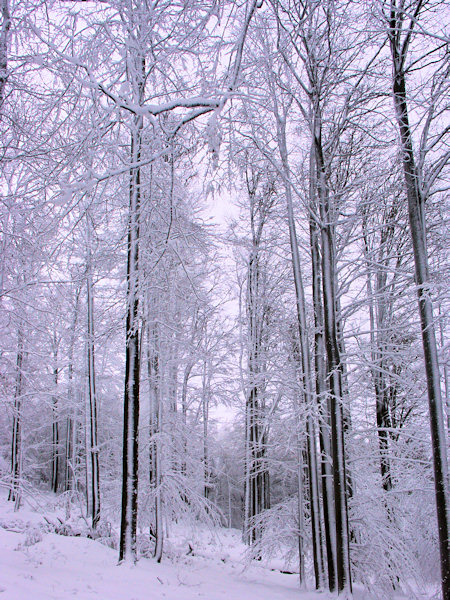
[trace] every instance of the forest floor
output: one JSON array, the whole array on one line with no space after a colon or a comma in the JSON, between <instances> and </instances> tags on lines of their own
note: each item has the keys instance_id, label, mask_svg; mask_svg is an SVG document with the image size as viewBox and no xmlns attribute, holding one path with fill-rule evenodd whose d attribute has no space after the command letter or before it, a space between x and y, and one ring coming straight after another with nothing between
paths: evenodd
<instances>
[{"instance_id":1,"label":"forest floor","mask_svg":"<svg viewBox=\"0 0 450 600\"><path fill-rule=\"evenodd\" d=\"M223 530L219 533L210 531L195 539L194 554L190 553L188 534L174 531L169 542L170 554L160 565L151 559L141 558L135 566L117 565L118 552L97 541L83 537L75 537L48 532L50 522L56 524L64 511L55 507L49 499L46 510L32 508L26 503L16 512L3 491L0 497L0 600L91 600L196 600L200 598L214 600L326 600L328 593L300 592L297 575L283 573L275 568L276 564L253 564L244 568L243 547L238 530ZM368 596L357 590L354 600L365 600Z\"/></svg>"}]
</instances>

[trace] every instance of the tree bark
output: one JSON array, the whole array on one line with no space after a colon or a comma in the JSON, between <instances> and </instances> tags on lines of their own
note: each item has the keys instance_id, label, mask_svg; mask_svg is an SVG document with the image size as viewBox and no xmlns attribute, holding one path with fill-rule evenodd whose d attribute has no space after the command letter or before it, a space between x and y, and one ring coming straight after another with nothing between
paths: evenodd
<instances>
[{"instance_id":1,"label":"tree bark","mask_svg":"<svg viewBox=\"0 0 450 600\"><path fill-rule=\"evenodd\" d=\"M87 330L87 352L88 374L88 387L90 424L89 431L89 450L91 465L90 476L91 474L91 505L92 527L95 529L100 518L100 484L99 461L98 430L98 406L96 389L95 368L94 316L94 307L91 248L90 221L87 225L88 235L88 250L86 279L87 295L87 315L88 319ZM87 215L88 222L91 218Z\"/></svg>"},{"instance_id":2,"label":"tree bark","mask_svg":"<svg viewBox=\"0 0 450 600\"><path fill-rule=\"evenodd\" d=\"M1 0L1 9L2 21L0 33L0 121L2 117L2 110L5 97L5 91L8 75L8 60L9 38L9 34L11 26L11 19L9 5L9 0Z\"/></svg>"},{"instance_id":3,"label":"tree bark","mask_svg":"<svg viewBox=\"0 0 450 600\"><path fill-rule=\"evenodd\" d=\"M389 35L393 69L393 97L397 123L399 131L408 207L410 231L413 247L418 303L420 318L428 393L435 489L440 555L443 600L450 600L450 566L448 472L447 454L440 383L440 378L430 285L426 239L426 227L424 211L426 198L423 197L419 184L418 172L416 167L409 121L405 75L405 65L410 37L415 22L411 21L408 33L402 36L403 12L392 0L389 28ZM416 19L423 3L419 0L416 4L414 18Z\"/></svg>"},{"instance_id":4,"label":"tree bark","mask_svg":"<svg viewBox=\"0 0 450 600\"><path fill-rule=\"evenodd\" d=\"M266 301L261 280L262 275L260 261L262 236L268 212L271 206L271 191L267 197L262 191L262 197L257 197L258 175L247 173L247 190L249 195L252 242L248 265L247 284L247 309L249 341L248 357L249 387L246 405L246 469L244 538L249 545L255 543L260 536L254 519L270 505L269 478L265 457L266 453L267 433L263 424L264 388L264 337Z\"/></svg>"},{"instance_id":5,"label":"tree bark","mask_svg":"<svg viewBox=\"0 0 450 600\"><path fill-rule=\"evenodd\" d=\"M51 488L54 493L57 493L59 486L59 423L58 390L58 378L59 374L58 361L58 341L55 333L53 341L54 362L53 371L54 394L52 400L52 457Z\"/></svg>"},{"instance_id":6,"label":"tree bark","mask_svg":"<svg viewBox=\"0 0 450 600\"><path fill-rule=\"evenodd\" d=\"M314 568L316 589L322 588L324 583L324 569L322 547L322 535L320 517L320 512L316 442L316 429L313 414L315 414L314 381L312 370L307 325L306 304L303 283L303 279L294 216L286 137L286 120L276 112L278 144L283 170L287 208L289 234L296 298L297 321L300 349L301 380L306 408L307 449L308 455L308 468L310 487L310 505Z\"/></svg>"},{"instance_id":7,"label":"tree bark","mask_svg":"<svg viewBox=\"0 0 450 600\"><path fill-rule=\"evenodd\" d=\"M208 434L209 412L210 390L211 369L207 358L205 358L203 362L202 387L202 410L203 432L203 459L204 481L204 497L208 500L211 490L211 473L209 455L209 439Z\"/></svg>"},{"instance_id":8,"label":"tree bark","mask_svg":"<svg viewBox=\"0 0 450 600\"><path fill-rule=\"evenodd\" d=\"M336 310L335 270L333 228L333 217L329 200L321 136L320 116L316 107L313 126L317 186L319 203L321 228L322 272L322 286L324 313L324 334L328 366L328 375L330 398L332 452L333 460L334 502L335 509L336 531L337 587L339 594L351 595L352 591L347 500L347 480L345 460L342 379L342 368L338 340Z\"/></svg>"},{"instance_id":9,"label":"tree bark","mask_svg":"<svg viewBox=\"0 0 450 600\"><path fill-rule=\"evenodd\" d=\"M130 181L130 195L128 228L127 295L126 340L124 408L122 497L121 529L119 555L119 561L136 562L137 558L136 538L137 516L138 474L138 436L139 414L140 366L139 297L138 283L139 277L139 257L141 176L140 167L131 168ZM141 153L143 119L140 115L134 118L131 146L131 164L139 164Z\"/></svg>"},{"instance_id":10,"label":"tree bark","mask_svg":"<svg viewBox=\"0 0 450 600\"><path fill-rule=\"evenodd\" d=\"M385 313L384 300L380 297L385 291L386 276L378 272L375 278L375 290L373 289L372 276L372 261L367 229L367 218L364 213L362 224L367 275L366 274L369 312L371 357L371 370L376 402L376 416L380 455L380 468L383 488L386 493L392 489L392 483L389 454L389 438L388 431L391 427L387 385L384 372L385 368L383 356L383 349L377 341L377 332L384 337L388 325L384 320ZM376 268L379 272L384 267L379 261ZM381 236L379 255L383 242L383 228ZM378 304L378 310L375 310L375 298ZM383 257L378 256L378 261Z\"/></svg>"},{"instance_id":11,"label":"tree bark","mask_svg":"<svg viewBox=\"0 0 450 600\"><path fill-rule=\"evenodd\" d=\"M66 491L74 491L75 473L76 439L76 429L77 425L73 415L74 411L74 391L73 387L74 371L74 353L76 328L78 317L78 313L80 293L80 286L75 291L75 303L70 332L70 338L68 352L68 389L67 393L68 409L69 413L67 417L66 432L65 481L64 486Z\"/></svg>"},{"instance_id":12,"label":"tree bark","mask_svg":"<svg viewBox=\"0 0 450 600\"><path fill-rule=\"evenodd\" d=\"M23 331L21 325L19 325L17 343L16 370L15 379L14 402L12 431L11 452L11 485L8 496L8 500L15 502L16 508L19 508L21 496L20 491L20 485L22 466L22 435L21 408L23 388L23 372L24 346Z\"/></svg>"},{"instance_id":13,"label":"tree bark","mask_svg":"<svg viewBox=\"0 0 450 600\"><path fill-rule=\"evenodd\" d=\"M312 284L315 332L314 339L314 355L316 392L319 411L319 439L321 455L321 474L324 521L325 544L327 560L328 578L328 587L331 592L336 591L336 540L335 531L336 527L335 518L333 489L332 458L330 430L331 426L330 403L326 380L326 369L322 296L322 285L320 247L320 231L316 220L317 208L314 200L315 192L315 186L314 161L312 156L310 172L311 188L310 217L310 241L312 265Z\"/></svg>"},{"instance_id":14,"label":"tree bark","mask_svg":"<svg viewBox=\"0 0 450 600\"><path fill-rule=\"evenodd\" d=\"M160 391L159 336L157 323L155 322L153 327L147 326L147 366L149 382L149 409L150 421L149 468L150 487L154 494L155 498L154 508L155 512L154 524L150 528L150 534L155 540L154 557L159 563L162 558L164 538L162 512L161 479L161 467L159 441L159 437L162 420L161 415L162 408L161 404Z\"/></svg>"}]
</instances>

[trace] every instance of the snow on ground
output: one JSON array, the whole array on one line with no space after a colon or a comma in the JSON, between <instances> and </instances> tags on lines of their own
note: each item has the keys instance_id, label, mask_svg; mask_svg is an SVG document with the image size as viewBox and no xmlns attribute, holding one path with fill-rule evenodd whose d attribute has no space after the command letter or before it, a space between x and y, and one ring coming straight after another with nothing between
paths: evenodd
<instances>
[{"instance_id":1,"label":"snow on ground","mask_svg":"<svg viewBox=\"0 0 450 600\"><path fill-rule=\"evenodd\" d=\"M0 502L0 600L92 600L196 600L202 598L208 600L324 600L330 596L326 593L300 592L297 574L285 574L261 564L254 564L244 569L239 531L225 530L219 535L204 532L196 538L194 556L187 554L188 538L186 530L174 530L169 542L171 559L165 558L160 565L149 559L141 558L136 566L117 565L118 552L96 541L83 537L70 537L45 532L45 519L42 509L38 511L26 505L16 512L3 493ZM54 522L64 511L55 509L50 501L45 516ZM359 590L355 595L355 600L364 600L369 597Z\"/></svg>"},{"instance_id":2,"label":"snow on ground","mask_svg":"<svg viewBox=\"0 0 450 600\"><path fill-rule=\"evenodd\" d=\"M250 567L244 571L242 563L233 560L236 553L231 546L225 549L217 546L216 558L211 542L200 556L180 555L176 559L166 559L160 564L145 558L140 559L136 566L117 565L118 552L96 541L81 537L69 537L40 531L39 523L45 523L43 516L26 506L14 514L12 503L7 503L3 494L0 500L0 600L64 600L76 598L80 600L190 600L202 598L209 600L316 600L319 596L313 593L299 594L297 576L275 572L261 566ZM233 544L233 535L227 532L224 543Z\"/></svg>"}]
</instances>

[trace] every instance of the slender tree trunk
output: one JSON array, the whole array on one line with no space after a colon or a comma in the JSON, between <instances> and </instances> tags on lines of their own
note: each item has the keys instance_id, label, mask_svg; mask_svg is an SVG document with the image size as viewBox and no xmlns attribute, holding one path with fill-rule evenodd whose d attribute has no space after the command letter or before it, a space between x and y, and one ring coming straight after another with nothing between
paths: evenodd
<instances>
[{"instance_id":1,"label":"slender tree trunk","mask_svg":"<svg viewBox=\"0 0 450 600\"><path fill-rule=\"evenodd\" d=\"M203 457L204 479L204 496L207 500L209 497L211 484L210 479L209 453L208 438L209 405L210 383L210 378L211 372L207 361L205 358L203 366L202 387L202 410L203 432Z\"/></svg>"},{"instance_id":2,"label":"slender tree trunk","mask_svg":"<svg viewBox=\"0 0 450 600\"><path fill-rule=\"evenodd\" d=\"M164 532L163 527L163 500L161 483L162 485L162 477L161 454L160 447L156 454L156 485L157 489L155 499L155 517L156 529L155 536L156 540L154 553L154 557L157 562L161 562L163 553ZM162 425L162 409L163 411L162 403L159 398L158 407L158 423Z\"/></svg>"},{"instance_id":3,"label":"slender tree trunk","mask_svg":"<svg viewBox=\"0 0 450 600\"><path fill-rule=\"evenodd\" d=\"M450 391L447 362L443 364L444 383L445 398L446 398L445 404L447 416L447 436L450 436ZM441 349L445 348L444 327L442 317L442 311L440 303L438 309L439 319L439 323L440 341Z\"/></svg>"},{"instance_id":4,"label":"slender tree trunk","mask_svg":"<svg viewBox=\"0 0 450 600\"><path fill-rule=\"evenodd\" d=\"M8 75L8 60L9 38L9 33L11 26L11 19L9 7L9 0L1 0L1 9L2 21L0 33L0 121L2 117L2 110L5 97L5 91Z\"/></svg>"},{"instance_id":5,"label":"slender tree trunk","mask_svg":"<svg viewBox=\"0 0 450 600\"><path fill-rule=\"evenodd\" d=\"M264 402L264 344L266 300L261 282L262 274L260 263L261 249L260 249L265 221L271 206L271 194L256 199L257 178L250 179L247 173L247 185L250 203L250 214L252 237L252 246L249 257L247 283L247 310L249 341L248 360L249 389L246 404L246 469L244 539L249 544L255 543L260 537L259 527L256 526L255 519L262 511L270 506L269 475L266 462L267 429L263 424Z\"/></svg>"},{"instance_id":6,"label":"slender tree trunk","mask_svg":"<svg viewBox=\"0 0 450 600\"><path fill-rule=\"evenodd\" d=\"M230 479L227 473L227 482L228 502L228 529L231 529L232 525L232 513L231 492Z\"/></svg>"},{"instance_id":7,"label":"slender tree trunk","mask_svg":"<svg viewBox=\"0 0 450 600\"><path fill-rule=\"evenodd\" d=\"M87 517L92 515L92 490L91 483L92 479L91 466L90 441L90 417L89 394L87 372L87 366L86 364L85 382L85 386L83 399L84 403L84 429L83 433L84 437L84 445L85 453L84 457L85 469L85 485L86 507L86 511ZM87 347L85 356L87 357Z\"/></svg>"},{"instance_id":8,"label":"slender tree trunk","mask_svg":"<svg viewBox=\"0 0 450 600\"><path fill-rule=\"evenodd\" d=\"M301 590L306 590L305 556L304 553L304 496L303 473L304 469L303 458L303 445L300 432L300 420L297 406L296 410L297 414L297 441L296 445L297 453L297 504L298 526L298 543L299 565L299 585Z\"/></svg>"},{"instance_id":9,"label":"slender tree trunk","mask_svg":"<svg viewBox=\"0 0 450 600\"><path fill-rule=\"evenodd\" d=\"M65 492L71 491L72 487L72 479L73 475L72 466L72 450L73 428L73 419L69 414L66 421L66 441L65 464L64 486Z\"/></svg>"},{"instance_id":10,"label":"slender tree trunk","mask_svg":"<svg viewBox=\"0 0 450 600\"><path fill-rule=\"evenodd\" d=\"M245 470L244 493L244 510L243 533L243 541L247 544L251 544L251 533L250 512L251 504L250 500L251 496L251 482L250 484L251 476L252 454L250 440L251 424L250 413L251 407L250 398L248 398L246 402L245 419Z\"/></svg>"},{"instance_id":11,"label":"slender tree trunk","mask_svg":"<svg viewBox=\"0 0 450 600\"><path fill-rule=\"evenodd\" d=\"M87 226L88 232L88 252L86 277L87 297L87 314L88 318L87 337L88 388L90 424L89 431L89 450L91 466L90 472L91 478L91 505L92 527L95 529L100 518L100 485L99 462L98 429L98 406L96 390L95 369L94 317L94 305L91 257L90 238L90 222Z\"/></svg>"},{"instance_id":12,"label":"slender tree trunk","mask_svg":"<svg viewBox=\"0 0 450 600\"><path fill-rule=\"evenodd\" d=\"M54 335L54 363L53 372L54 394L52 400L52 463L51 484L51 488L54 493L57 493L59 486L59 418L58 395L58 378L59 374L58 361L58 354L56 334Z\"/></svg>"},{"instance_id":13,"label":"slender tree trunk","mask_svg":"<svg viewBox=\"0 0 450 600\"><path fill-rule=\"evenodd\" d=\"M67 394L68 404L68 409L69 413L67 417L66 430L66 446L65 469L65 491L74 491L74 473L75 459L74 434L76 426L73 415L74 409L74 391L73 387L74 371L74 352L76 328L78 317L78 312L80 293L79 286L75 291L75 303L70 333L70 338L68 352L68 390Z\"/></svg>"},{"instance_id":14,"label":"slender tree trunk","mask_svg":"<svg viewBox=\"0 0 450 600\"><path fill-rule=\"evenodd\" d=\"M372 261L369 244L366 220L365 214L363 220L363 226L364 249L366 261L370 333L371 357L371 369L376 401L376 409L377 429L380 453L380 466L383 488L387 493L392 487L389 454L389 441L388 430L391 426L389 412L389 403L386 391L386 384L384 375L383 350L376 342L376 331L380 331L383 336L386 326L383 317L384 311L382 307L376 312L375 307L374 292L372 282ZM386 281L377 276L376 296L383 293ZM376 322L376 317L380 318L381 322ZM379 264L377 268L381 268Z\"/></svg>"},{"instance_id":15,"label":"slender tree trunk","mask_svg":"<svg viewBox=\"0 0 450 600\"><path fill-rule=\"evenodd\" d=\"M17 343L16 370L15 379L14 402L12 431L11 452L11 485L8 496L8 500L15 502L16 507L19 508L21 496L20 489L20 485L22 465L22 435L21 408L23 388L23 372L24 350L24 343L22 326L19 324Z\"/></svg>"},{"instance_id":16,"label":"slender tree trunk","mask_svg":"<svg viewBox=\"0 0 450 600\"><path fill-rule=\"evenodd\" d=\"M155 518L154 523L150 530L150 534L155 540L154 556L158 563L162 558L164 537L162 513L161 482L161 469L159 439L161 421L160 374L159 337L157 324L155 322L153 327L147 326L147 364L149 383L150 442L149 446L150 482L150 486L155 496Z\"/></svg>"},{"instance_id":17,"label":"slender tree trunk","mask_svg":"<svg viewBox=\"0 0 450 600\"><path fill-rule=\"evenodd\" d=\"M297 319L300 348L301 378L306 408L307 445L310 488L310 504L314 568L316 589L322 588L324 583L324 570L322 548L322 534L321 530L317 462L315 422L313 416L315 412L314 389L307 326L306 306L301 265L294 217L292 195L286 138L286 120L276 113L279 151L282 163L286 197L289 234L296 298Z\"/></svg>"},{"instance_id":18,"label":"slender tree trunk","mask_svg":"<svg viewBox=\"0 0 450 600\"><path fill-rule=\"evenodd\" d=\"M384 247L388 240L389 224L384 222L381 230L380 243L376 262L370 247L369 234L367 227L367 216L364 209L363 215L362 226L364 245L364 252L366 263L366 279L369 313L371 358L371 371L376 403L376 413L377 431L380 454L380 469L382 486L385 493L384 502L388 523L392 526L394 515L387 495L392 488L392 483L390 453L390 431L392 435L393 427L391 416L391 391L387 379L386 355L388 351L385 339L392 320L387 318L387 276L388 264L386 264L385 251ZM393 589L397 587L400 577L396 574L391 574L390 579ZM385 551L390 565L389 554L393 551L392 544L388 543ZM376 264L375 271L375 292L373 288L373 264ZM390 233L394 235L393 228Z\"/></svg>"},{"instance_id":19,"label":"slender tree trunk","mask_svg":"<svg viewBox=\"0 0 450 600\"><path fill-rule=\"evenodd\" d=\"M189 378L194 364L193 362L189 362L186 366L184 371L181 398L182 420L182 455L181 472L183 476L186 476L187 472L186 458L187 454L187 439L188 435L187 426L187 395Z\"/></svg>"},{"instance_id":20,"label":"slender tree trunk","mask_svg":"<svg viewBox=\"0 0 450 600\"><path fill-rule=\"evenodd\" d=\"M78 488L77 474L78 452L78 436L79 432L78 405L75 404L73 415L68 417L66 427L67 440L66 441L66 474L65 478L66 486L66 491L75 492Z\"/></svg>"},{"instance_id":21,"label":"slender tree trunk","mask_svg":"<svg viewBox=\"0 0 450 600\"><path fill-rule=\"evenodd\" d=\"M252 386L246 406L247 436L247 454L246 477L246 505L245 509L246 519L245 527L246 531L245 541L251 545L259 539L258 530L255 523L255 518L261 512L262 508L261 498L262 494L260 457L258 446L260 435L258 420L258 400L256 387Z\"/></svg>"},{"instance_id":22,"label":"slender tree trunk","mask_svg":"<svg viewBox=\"0 0 450 600\"><path fill-rule=\"evenodd\" d=\"M430 286L426 240L426 227L424 211L425 199L422 195L419 185L418 173L415 162L409 121L404 68L407 54L409 37L401 37L404 14L392 0L389 34L393 67L393 90L395 111L399 130L408 207L410 229L413 247L417 291L428 392L435 489L440 555L443 600L450 600L450 564L448 474L447 454L440 383L440 378ZM416 16L423 3L419 0L416 5Z\"/></svg>"}]
</instances>

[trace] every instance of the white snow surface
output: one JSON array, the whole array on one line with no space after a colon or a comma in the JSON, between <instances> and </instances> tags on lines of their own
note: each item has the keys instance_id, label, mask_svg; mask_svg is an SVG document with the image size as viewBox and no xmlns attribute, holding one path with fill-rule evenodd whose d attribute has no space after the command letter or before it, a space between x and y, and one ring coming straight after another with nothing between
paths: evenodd
<instances>
[{"instance_id":1,"label":"white snow surface","mask_svg":"<svg viewBox=\"0 0 450 600\"><path fill-rule=\"evenodd\" d=\"M238 560L242 550L238 532L225 530L219 539L211 534L203 547L195 545L194 556L180 552L158 564L151 559L141 558L135 566L117 565L118 552L96 541L83 537L70 537L39 531L39 523L45 523L42 515L25 505L17 513L3 495L0 501L0 600L63 600L76 598L80 600L191 600L201 598L209 600L317 600L325 597L312 592L300 593L297 576L273 571L267 566L254 565L244 569L242 560ZM187 540L179 540L178 548L188 550ZM56 515L46 513L47 518L56 520Z\"/></svg>"},{"instance_id":2,"label":"white snow surface","mask_svg":"<svg viewBox=\"0 0 450 600\"><path fill-rule=\"evenodd\" d=\"M85 537L66 536L48 532L48 521L57 524L59 518L64 520L64 508L54 495L41 495L38 502L26 503L16 512L2 489L0 496L0 600L66 600L75 598L79 600L211 600L327 600L335 597L326 592L299 591L298 574L282 574L283 564L280 559L274 559L268 564L253 562L250 566L245 563L243 554L245 550L239 531L226 529L213 530L197 528L194 536L189 527L172 525L170 539L166 541L167 554L160 565L151 559L141 558L135 566L118 565L118 551ZM372 597L358 586L353 595L353 600L368 600ZM406 596L394 595L397 600L404 600ZM190 543L194 554L188 554Z\"/></svg>"}]
</instances>

